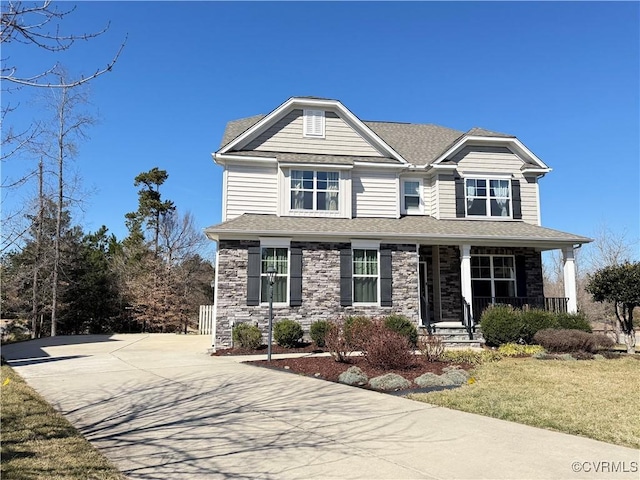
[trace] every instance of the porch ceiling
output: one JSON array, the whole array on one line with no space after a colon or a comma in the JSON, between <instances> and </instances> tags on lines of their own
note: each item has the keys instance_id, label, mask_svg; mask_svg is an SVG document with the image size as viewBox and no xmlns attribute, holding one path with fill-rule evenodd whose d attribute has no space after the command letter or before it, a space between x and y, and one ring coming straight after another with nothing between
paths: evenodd
<instances>
[{"instance_id":1,"label":"porch ceiling","mask_svg":"<svg viewBox=\"0 0 640 480\"><path fill-rule=\"evenodd\" d=\"M244 214L231 220L206 228L205 233L211 240L230 239L246 239L273 236L304 240L346 240L354 238L373 238L392 243L414 243L448 245L470 244L480 246L528 246L543 250L561 248L565 246L592 242L589 238L517 221L440 220L427 216L408 216L397 219L393 218L355 218L351 219L306 217L279 217L275 215Z\"/></svg>"}]
</instances>

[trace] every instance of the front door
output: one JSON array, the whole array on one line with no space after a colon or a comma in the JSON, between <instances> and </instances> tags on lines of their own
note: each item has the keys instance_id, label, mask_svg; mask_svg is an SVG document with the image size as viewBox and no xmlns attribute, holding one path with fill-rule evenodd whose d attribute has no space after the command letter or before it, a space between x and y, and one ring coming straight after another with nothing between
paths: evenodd
<instances>
[{"instance_id":1,"label":"front door","mask_svg":"<svg viewBox=\"0 0 640 480\"><path fill-rule=\"evenodd\" d=\"M422 326L428 326L431 322L430 315L430 311L428 285L428 276L427 261L420 261L419 264L420 297L420 317Z\"/></svg>"}]
</instances>

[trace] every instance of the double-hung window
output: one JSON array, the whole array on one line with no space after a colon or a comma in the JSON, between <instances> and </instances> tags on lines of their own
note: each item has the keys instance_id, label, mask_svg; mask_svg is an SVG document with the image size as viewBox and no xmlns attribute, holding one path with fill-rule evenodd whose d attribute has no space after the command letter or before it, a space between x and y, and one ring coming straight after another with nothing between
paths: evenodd
<instances>
[{"instance_id":1,"label":"double-hung window","mask_svg":"<svg viewBox=\"0 0 640 480\"><path fill-rule=\"evenodd\" d=\"M289 248L284 248L262 247L261 252L261 294L260 301L265 303L269 301L269 282L267 270L272 265L276 271L273 287L273 303L286 303L288 300L289 262Z\"/></svg>"},{"instance_id":2,"label":"double-hung window","mask_svg":"<svg viewBox=\"0 0 640 480\"><path fill-rule=\"evenodd\" d=\"M340 176L339 172L331 171L291 170L291 210L338 211L339 205L339 180Z\"/></svg>"},{"instance_id":3,"label":"double-hung window","mask_svg":"<svg viewBox=\"0 0 640 480\"><path fill-rule=\"evenodd\" d=\"M471 268L472 290L474 297L501 298L516 296L516 283L515 260L513 256L503 256L480 255L471 257Z\"/></svg>"},{"instance_id":4,"label":"double-hung window","mask_svg":"<svg viewBox=\"0 0 640 480\"><path fill-rule=\"evenodd\" d=\"M378 298L379 275L378 260L378 249L358 249L354 248L352 253L353 269L353 303L378 303Z\"/></svg>"},{"instance_id":5,"label":"double-hung window","mask_svg":"<svg viewBox=\"0 0 640 480\"><path fill-rule=\"evenodd\" d=\"M403 180L402 187L402 214L418 214L423 213L423 204L421 192L422 192L422 182L418 179L409 179Z\"/></svg>"},{"instance_id":6,"label":"double-hung window","mask_svg":"<svg viewBox=\"0 0 640 480\"><path fill-rule=\"evenodd\" d=\"M466 209L467 216L502 217L511 217L511 199L510 180L506 179L468 178L465 181Z\"/></svg>"}]
</instances>

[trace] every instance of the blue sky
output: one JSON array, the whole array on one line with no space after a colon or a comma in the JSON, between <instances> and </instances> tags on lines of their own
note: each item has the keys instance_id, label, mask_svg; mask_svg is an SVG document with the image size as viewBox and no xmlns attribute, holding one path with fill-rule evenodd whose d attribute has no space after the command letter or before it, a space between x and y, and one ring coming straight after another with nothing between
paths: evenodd
<instances>
[{"instance_id":1,"label":"blue sky","mask_svg":"<svg viewBox=\"0 0 640 480\"><path fill-rule=\"evenodd\" d=\"M519 3L515 2L299 3L199 2L81 2L61 25L64 32L97 31L110 20L110 30L101 37L78 44L58 59L72 72L88 74L107 63L127 34L127 44L114 70L91 83L91 103L101 122L89 131L90 139L82 144L75 165L87 188L95 190L78 220L88 232L105 225L120 239L127 235L123 215L137 208L137 191L132 178L156 166L170 173L161 193L183 212L190 211L201 228L220 222L222 169L213 164L210 154L217 150L227 121L270 111L292 96L310 95L338 99L360 119L438 124L463 131L475 126L513 134L554 170L540 181L543 226L588 236L604 221L615 231L626 231L630 238L640 237L640 4L636 2ZM53 55L11 46L2 50L27 76L52 65ZM18 126L42 114L25 100L8 121ZM25 158L2 165L2 179L13 177L35 161ZM10 210L13 202L24 201L29 189L3 196L3 210ZM2 97L15 103L23 93ZM62 9L74 4L58 2Z\"/></svg>"}]
</instances>

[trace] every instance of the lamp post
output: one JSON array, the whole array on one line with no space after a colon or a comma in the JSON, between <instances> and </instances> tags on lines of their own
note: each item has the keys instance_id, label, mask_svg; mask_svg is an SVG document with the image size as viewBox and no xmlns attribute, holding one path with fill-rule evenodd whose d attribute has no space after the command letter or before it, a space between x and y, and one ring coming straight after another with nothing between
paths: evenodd
<instances>
[{"instance_id":1,"label":"lamp post","mask_svg":"<svg viewBox=\"0 0 640 480\"><path fill-rule=\"evenodd\" d=\"M276 268L271 264L267 269L267 275L269 286L269 312L268 335L268 346L267 361L270 362L271 361L272 339L273 310L273 287L275 280Z\"/></svg>"}]
</instances>

